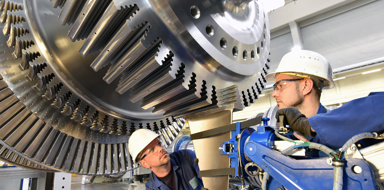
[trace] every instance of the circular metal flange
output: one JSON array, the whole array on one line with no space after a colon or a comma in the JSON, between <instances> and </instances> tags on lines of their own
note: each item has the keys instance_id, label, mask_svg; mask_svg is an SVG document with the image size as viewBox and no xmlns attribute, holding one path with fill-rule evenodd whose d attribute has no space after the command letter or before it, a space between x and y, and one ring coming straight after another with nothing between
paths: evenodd
<instances>
[{"instance_id":1,"label":"circular metal flange","mask_svg":"<svg viewBox=\"0 0 384 190\"><path fill-rule=\"evenodd\" d=\"M74 173L103 175L123 172L132 168L126 146L128 136L137 129L144 127L158 132L167 144L171 143L180 131L184 121L181 117L186 114L233 106L239 110L254 102L263 89L267 72L270 40L267 17L259 1L243 0L178 1L156 0L143 1L119 0L92 1L80 0L67 1L61 0L36 0L32 1L12 0L1 0L0 5L1 16L0 21L3 27L0 48L2 54L0 70L4 87L0 91L0 104L6 105L0 113L0 117L6 118L0 127L5 133L0 140L10 146L14 151L43 166ZM16 147L21 142L32 144L29 152ZM37 135L28 137L25 133L20 132L22 128L27 128ZM40 142L41 148L35 148ZM100 161L107 158L106 162Z\"/></svg>"}]
</instances>

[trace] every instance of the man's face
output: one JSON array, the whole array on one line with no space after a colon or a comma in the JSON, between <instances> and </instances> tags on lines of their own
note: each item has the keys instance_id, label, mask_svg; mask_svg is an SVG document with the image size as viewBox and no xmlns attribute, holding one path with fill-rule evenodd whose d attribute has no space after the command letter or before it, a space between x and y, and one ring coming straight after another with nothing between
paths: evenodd
<instances>
[{"instance_id":1,"label":"man's face","mask_svg":"<svg viewBox=\"0 0 384 190\"><path fill-rule=\"evenodd\" d=\"M275 87L274 91L272 95L276 100L279 109L286 108L293 106L296 107L300 105L303 101L304 97L300 90L300 83L303 81L302 78L296 76L284 74L277 74L275 82ZM293 78L293 81L283 81L287 79L292 80Z\"/></svg>"},{"instance_id":2,"label":"man's face","mask_svg":"<svg viewBox=\"0 0 384 190\"><path fill-rule=\"evenodd\" d=\"M170 162L170 158L168 153L162 145L158 138L156 138L144 149L142 155L141 153L140 161L141 165L147 168L158 167L168 164Z\"/></svg>"}]
</instances>

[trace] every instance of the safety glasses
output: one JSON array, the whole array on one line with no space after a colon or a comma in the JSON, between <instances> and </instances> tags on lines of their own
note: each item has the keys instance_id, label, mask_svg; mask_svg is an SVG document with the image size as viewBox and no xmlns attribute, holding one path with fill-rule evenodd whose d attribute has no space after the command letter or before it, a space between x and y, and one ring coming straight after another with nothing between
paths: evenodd
<instances>
[{"instance_id":1,"label":"safety glasses","mask_svg":"<svg viewBox=\"0 0 384 190\"><path fill-rule=\"evenodd\" d=\"M156 147L158 146L164 148L164 146L163 146L161 141L159 139L158 142L153 146L149 149L145 151L146 152L141 155L143 155L140 160L142 160L146 157L153 153L154 152Z\"/></svg>"},{"instance_id":2,"label":"safety glasses","mask_svg":"<svg viewBox=\"0 0 384 190\"><path fill-rule=\"evenodd\" d=\"M287 84L283 82L285 82L288 81L286 82L293 81L299 81L304 79L306 78L298 78L296 79L283 79L278 81L274 83L273 88L273 89L278 91L282 89L284 85L285 85Z\"/></svg>"}]
</instances>

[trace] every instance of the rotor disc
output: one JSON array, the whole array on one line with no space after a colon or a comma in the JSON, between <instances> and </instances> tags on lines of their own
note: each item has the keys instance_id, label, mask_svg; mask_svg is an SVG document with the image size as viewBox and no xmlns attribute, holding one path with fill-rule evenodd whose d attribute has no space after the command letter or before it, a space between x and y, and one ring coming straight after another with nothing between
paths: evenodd
<instances>
[{"instance_id":1,"label":"rotor disc","mask_svg":"<svg viewBox=\"0 0 384 190\"><path fill-rule=\"evenodd\" d=\"M10 150L44 167L75 173L98 175L121 173L133 168L126 145L130 134L141 127L157 131L168 145L175 139L185 122L182 116L192 113L229 107L240 109L253 103L264 88L265 76L269 67L268 63L270 39L267 16L260 1L216 0L205 1L139 0L103 0L97 1L75 0L2 0L0 4L2 31L0 50L3 55L0 61L0 72L2 77L0 81L0 118L1 143L10 147Z\"/></svg>"}]
</instances>

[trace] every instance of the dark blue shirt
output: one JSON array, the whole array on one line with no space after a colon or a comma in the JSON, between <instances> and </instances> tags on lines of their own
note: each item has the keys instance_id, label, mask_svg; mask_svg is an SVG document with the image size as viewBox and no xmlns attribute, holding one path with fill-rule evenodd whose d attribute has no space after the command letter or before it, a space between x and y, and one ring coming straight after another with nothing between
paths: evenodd
<instances>
[{"instance_id":1,"label":"dark blue shirt","mask_svg":"<svg viewBox=\"0 0 384 190\"><path fill-rule=\"evenodd\" d=\"M196 156L194 152L190 150L180 150L170 154L171 162L173 170L175 173L176 181L176 185L179 190L199 190L203 187L203 183L201 178L198 173L199 173L199 167L194 162ZM146 184L146 190L170 190L170 188L160 181L152 171L149 179Z\"/></svg>"},{"instance_id":2,"label":"dark blue shirt","mask_svg":"<svg viewBox=\"0 0 384 190\"><path fill-rule=\"evenodd\" d=\"M327 110L321 103L320 106L319 106L317 114L321 114L329 112L329 110ZM311 138L308 134L308 140L310 140L312 142L319 142L318 138L319 138L318 136L312 137Z\"/></svg>"},{"instance_id":3,"label":"dark blue shirt","mask_svg":"<svg viewBox=\"0 0 384 190\"><path fill-rule=\"evenodd\" d=\"M369 96L353 100L336 109L323 114L318 114L310 118L309 117L309 122L318 135L311 141L322 144L330 148L335 149L341 148L345 142L355 135L365 132L379 132L384 130L384 92L378 92L376 93L371 93Z\"/></svg>"}]
</instances>

